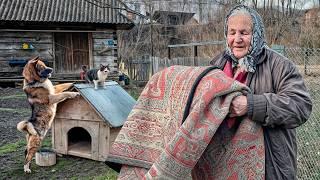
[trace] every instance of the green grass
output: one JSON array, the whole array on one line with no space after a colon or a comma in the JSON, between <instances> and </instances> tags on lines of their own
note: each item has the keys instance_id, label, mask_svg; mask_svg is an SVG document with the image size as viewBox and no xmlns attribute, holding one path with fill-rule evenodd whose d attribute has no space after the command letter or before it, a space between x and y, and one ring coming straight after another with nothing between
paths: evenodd
<instances>
[{"instance_id":1,"label":"green grass","mask_svg":"<svg viewBox=\"0 0 320 180\"><path fill-rule=\"evenodd\" d=\"M42 146L40 147L45 148L51 148L52 146L51 137L46 137L42 142Z\"/></svg>"},{"instance_id":2,"label":"green grass","mask_svg":"<svg viewBox=\"0 0 320 180\"><path fill-rule=\"evenodd\" d=\"M22 114L26 114L30 113L30 109L26 108L19 108L15 109L11 108L0 108L0 113L3 112L8 112Z\"/></svg>"},{"instance_id":3,"label":"green grass","mask_svg":"<svg viewBox=\"0 0 320 180\"><path fill-rule=\"evenodd\" d=\"M65 167L70 166L73 164L73 161L68 159L62 158L58 158L57 163L58 164L55 164L52 168L52 170L56 171L60 171L65 168Z\"/></svg>"},{"instance_id":4,"label":"green grass","mask_svg":"<svg viewBox=\"0 0 320 180\"><path fill-rule=\"evenodd\" d=\"M26 144L25 140L20 140L14 143L6 144L0 147L0 155L7 154L18 150L24 147Z\"/></svg>"},{"instance_id":5,"label":"green grass","mask_svg":"<svg viewBox=\"0 0 320 180\"><path fill-rule=\"evenodd\" d=\"M0 155L2 155L17 151L22 149L26 146L26 142L25 139L21 139L18 141L13 143L7 144L4 145L0 147ZM46 138L42 141L42 146L40 147L45 148L51 148L52 144L51 146L51 139L48 137Z\"/></svg>"},{"instance_id":6,"label":"green grass","mask_svg":"<svg viewBox=\"0 0 320 180\"><path fill-rule=\"evenodd\" d=\"M106 172L103 173L99 175L95 176L79 177L71 177L70 180L116 180L118 175L116 172L108 168L106 168Z\"/></svg>"},{"instance_id":7,"label":"green grass","mask_svg":"<svg viewBox=\"0 0 320 180\"><path fill-rule=\"evenodd\" d=\"M24 94L17 94L13 95L0 97L0 100L17 99L26 99L26 95Z\"/></svg>"},{"instance_id":8,"label":"green grass","mask_svg":"<svg viewBox=\"0 0 320 180\"><path fill-rule=\"evenodd\" d=\"M20 165L19 167L16 167L8 169L8 171L6 173L2 174L4 176L1 178L6 179L21 179L21 177L25 177L26 176L21 165L23 165L23 161L19 162L16 163Z\"/></svg>"},{"instance_id":9,"label":"green grass","mask_svg":"<svg viewBox=\"0 0 320 180\"><path fill-rule=\"evenodd\" d=\"M88 179L97 180L116 180L118 175L115 171L111 171L110 168L108 171L103 174L90 178Z\"/></svg>"},{"instance_id":10,"label":"green grass","mask_svg":"<svg viewBox=\"0 0 320 180\"><path fill-rule=\"evenodd\" d=\"M131 88L126 90L128 94L130 94L136 101L139 97L141 92L140 92L138 88Z\"/></svg>"}]
</instances>

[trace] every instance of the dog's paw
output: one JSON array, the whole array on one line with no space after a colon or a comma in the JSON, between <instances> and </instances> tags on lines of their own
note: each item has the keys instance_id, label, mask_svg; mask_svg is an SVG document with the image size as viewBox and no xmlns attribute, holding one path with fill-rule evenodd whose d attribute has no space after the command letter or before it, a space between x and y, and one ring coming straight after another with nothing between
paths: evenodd
<instances>
[{"instance_id":1,"label":"dog's paw","mask_svg":"<svg viewBox=\"0 0 320 180\"><path fill-rule=\"evenodd\" d=\"M28 174L32 173L31 172L31 170L29 169L25 169L24 172Z\"/></svg>"},{"instance_id":2,"label":"dog's paw","mask_svg":"<svg viewBox=\"0 0 320 180\"><path fill-rule=\"evenodd\" d=\"M24 172L28 174L32 172L31 171L30 168L25 165L24 168Z\"/></svg>"},{"instance_id":3,"label":"dog's paw","mask_svg":"<svg viewBox=\"0 0 320 180\"><path fill-rule=\"evenodd\" d=\"M74 98L81 95L80 94L79 92L72 92L71 97L69 98Z\"/></svg>"}]
</instances>

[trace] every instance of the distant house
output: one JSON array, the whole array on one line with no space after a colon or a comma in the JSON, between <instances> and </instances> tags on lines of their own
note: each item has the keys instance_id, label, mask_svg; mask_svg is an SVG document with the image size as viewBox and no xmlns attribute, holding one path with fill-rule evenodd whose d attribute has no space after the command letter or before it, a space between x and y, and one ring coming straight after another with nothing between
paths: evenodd
<instances>
[{"instance_id":1,"label":"distant house","mask_svg":"<svg viewBox=\"0 0 320 180\"><path fill-rule=\"evenodd\" d=\"M161 24L172 25L182 25L187 24L189 20L193 17L195 13L180 12L170 11L155 11L153 15L153 19L157 21L157 22Z\"/></svg>"},{"instance_id":2,"label":"distant house","mask_svg":"<svg viewBox=\"0 0 320 180\"><path fill-rule=\"evenodd\" d=\"M69 99L58 104L56 116L52 128L52 141L53 149L58 153L68 155L72 155L100 161L105 161L109 153L111 146L132 109L136 101L119 85L113 81L109 81L106 88L104 90L102 87L96 90L89 84L75 84L76 91L80 92L81 96L73 99Z\"/></svg>"},{"instance_id":3,"label":"distant house","mask_svg":"<svg viewBox=\"0 0 320 180\"><path fill-rule=\"evenodd\" d=\"M149 13L154 14L151 12L162 11L168 11L168 12L172 11L188 13L193 13L194 15L195 20L200 23L208 23L212 17L214 17L220 7L219 8L219 3L200 1L199 0L177 1L168 0L158 1L142 1L130 0L126 0L125 2L127 6L131 8L131 9L144 15L148 16ZM141 16L137 16L128 12L123 12L129 17L135 20L141 19Z\"/></svg>"},{"instance_id":4,"label":"distant house","mask_svg":"<svg viewBox=\"0 0 320 180\"><path fill-rule=\"evenodd\" d=\"M319 25L320 23L319 18L320 20L320 8L311 8L313 9L309 9L305 11L305 25L309 26L312 25Z\"/></svg>"},{"instance_id":5,"label":"distant house","mask_svg":"<svg viewBox=\"0 0 320 180\"><path fill-rule=\"evenodd\" d=\"M131 28L135 25L118 11L118 1L114 0L89 1L85 0L69 0L65 1L51 0L2 0L0 3L0 77L9 77L21 75L22 68L25 62L32 57L38 55L45 60L48 65L54 68L54 73L56 77L78 76L82 65L86 65L91 68L100 66L98 64L109 64L115 70L118 64L117 51L117 30L123 30Z\"/></svg>"},{"instance_id":6,"label":"distant house","mask_svg":"<svg viewBox=\"0 0 320 180\"><path fill-rule=\"evenodd\" d=\"M175 38L176 31L178 26L175 25L184 25L188 24L191 19L193 18L194 14L194 13L181 12L169 11L155 11L153 14L153 20L157 22L160 26L161 28L159 29L160 33L161 34L166 35L171 38L169 38L169 44L183 43L179 38Z\"/></svg>"}]
</instances>

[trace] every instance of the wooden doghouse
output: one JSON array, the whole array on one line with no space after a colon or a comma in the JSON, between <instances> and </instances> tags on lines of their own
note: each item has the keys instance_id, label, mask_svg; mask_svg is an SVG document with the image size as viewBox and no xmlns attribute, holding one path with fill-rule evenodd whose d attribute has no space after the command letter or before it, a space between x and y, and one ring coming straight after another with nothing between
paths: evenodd
<instances>
[{"instance_id":1,"label":"wooden doghouse","mask_svg":"<svg viewBox=\"0 0 320 180\"><path fill-rule=\"evenodd\" d=\"M100 161L105 161L109 153L109 149L114 141L121 127L129 114L135 103L135 101L120 85L113 81L107 82L106 88L100 87L96 91L92 85L88 84L75 84L75 89L82 95L74 99L69 99L58 104L56 116L52 128L52 140L53 148L57 153L82 157Z\"/></svg>"}]
</instances>

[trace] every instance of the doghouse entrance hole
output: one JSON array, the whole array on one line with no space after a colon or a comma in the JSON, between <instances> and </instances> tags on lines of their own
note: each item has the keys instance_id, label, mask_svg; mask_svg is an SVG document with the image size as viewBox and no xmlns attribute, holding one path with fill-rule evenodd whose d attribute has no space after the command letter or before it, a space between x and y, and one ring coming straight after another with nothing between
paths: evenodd
<instances>
[{"instance_id":1,"label":"doghouse entrance hole","mask_svg":"<svg viewBox=\"0 0 320 180\"><path fill-rule=\"evenodd\" d=\"M79 127L75 127L75 128L70 129L68 133L68 151L72 153L76 153L91 154L91 142L92 142L90 134L83 128Z\"/></svg>"}]
</instances>

